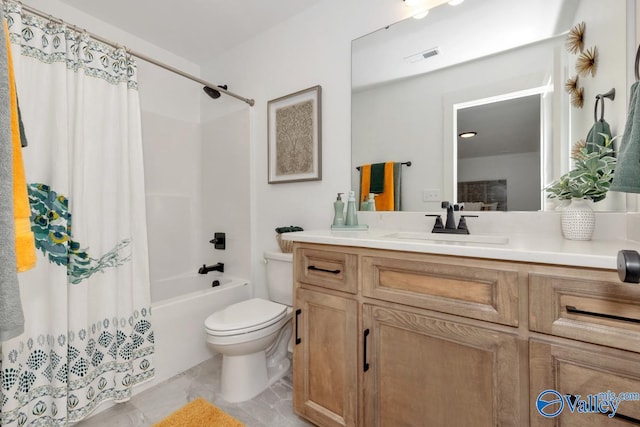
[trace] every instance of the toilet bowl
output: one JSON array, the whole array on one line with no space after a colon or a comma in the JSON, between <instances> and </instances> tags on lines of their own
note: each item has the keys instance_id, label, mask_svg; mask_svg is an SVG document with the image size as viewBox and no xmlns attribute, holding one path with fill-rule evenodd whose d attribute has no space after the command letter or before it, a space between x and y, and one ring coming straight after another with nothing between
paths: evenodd
<instances>
[{"instance_id":1,"label":"toilet bowl","mask_svg":"<svg viewBox=\"0 0 640 427\"><path fill-rule=\"evenodd\" d=\"M266 252L265 256L267 275L267 287L269 291L270 299L254 298L231 305L210 315L205 321L206 342L210 349L223 355L220 392L223 398L230 402L240 402L253 398L283 376L290 367L288 348L292 332L291 320L292 316L292 254Z\"/></svg>"}]
</instances>

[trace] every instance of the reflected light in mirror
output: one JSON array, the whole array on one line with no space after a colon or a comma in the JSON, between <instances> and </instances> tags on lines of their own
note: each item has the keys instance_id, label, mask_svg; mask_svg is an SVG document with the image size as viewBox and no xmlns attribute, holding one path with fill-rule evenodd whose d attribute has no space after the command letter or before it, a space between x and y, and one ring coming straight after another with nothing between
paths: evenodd
<instances>
[{"instance_id":1,"label":"reflected light in mirror","mask_svg":"<svg viewBox=\"0 0 640 427\"><path fill-rule=\"evenodd\" d=\"M477 135L477 132L473 131L468 131L470 132L463 132L458 135L461 138L471 138Z\"/></svg>"}]
</instances>

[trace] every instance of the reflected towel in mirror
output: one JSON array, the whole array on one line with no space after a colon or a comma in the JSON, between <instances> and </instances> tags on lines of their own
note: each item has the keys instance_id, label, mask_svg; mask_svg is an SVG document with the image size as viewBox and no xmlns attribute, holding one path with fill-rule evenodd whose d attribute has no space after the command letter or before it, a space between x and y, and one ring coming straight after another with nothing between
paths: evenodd
<instances>
[{"instance_id":1,"label":"reflected towel in mirror","mask_svg":"<svg viewBox=\"0 0 640 427\"><path fill-rule=\"evenodd\" d=\"M376 194L375 198L376 206L376 211L397 211L401 210L401 186L402 162L386 162L384 165L384 179L383 192ZM360 202L366 201L371 190L372 177L372 165L368 164L360 167L360 194L359 198Z\"/></svg>"}]
</instances>

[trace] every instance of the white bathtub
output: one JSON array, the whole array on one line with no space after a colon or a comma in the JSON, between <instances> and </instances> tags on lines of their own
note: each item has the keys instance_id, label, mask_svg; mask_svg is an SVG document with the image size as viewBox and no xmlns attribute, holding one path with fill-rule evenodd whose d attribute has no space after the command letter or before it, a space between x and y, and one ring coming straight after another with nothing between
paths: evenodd
<instances>
[{"instance_id":1,"label":"white bathtub","mask_svg":"<svg viewBox=\"0 0 640 427\"><path fill-rule=\"evenodd\" d=\"M155 339L155 353L153 358L156 372L154 381L141 386L142 390L159 383L210 358L212 354L206 345L204 327L204 321L213 312L234 303L251 298L252 290L247 280L212 274L203 275L197 274L190 274L184 276L152 282L152 321ZM218 280L220 285L216 287L211 286L213 280Z\"/></svg>"}]
</instances>

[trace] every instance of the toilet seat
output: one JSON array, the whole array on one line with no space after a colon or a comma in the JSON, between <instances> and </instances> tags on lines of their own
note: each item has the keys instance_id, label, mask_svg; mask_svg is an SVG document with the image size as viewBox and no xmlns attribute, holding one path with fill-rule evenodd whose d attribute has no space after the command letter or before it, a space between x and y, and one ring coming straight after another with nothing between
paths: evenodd
<instances>
[{"instance_id":1,"label":"toilet seat","mask_svg":"<svg viewBox=\"0 0 640 427\"><path fill-rule=\"evenodd\" d=\"M208 334L216 336L228 336L245 334L258 330L266 328L278 322L286 316L288 306L271 301L258 298L249 299L229 306L224 309L210 315L205 321L205 328Z\"/></svg>"}]
</instances>

